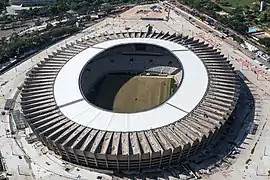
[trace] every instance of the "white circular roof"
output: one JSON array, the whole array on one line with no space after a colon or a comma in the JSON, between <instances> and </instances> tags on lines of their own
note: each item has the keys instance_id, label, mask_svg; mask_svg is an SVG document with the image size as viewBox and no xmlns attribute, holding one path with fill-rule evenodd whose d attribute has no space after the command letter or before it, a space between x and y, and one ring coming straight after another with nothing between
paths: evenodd
<instances>
[{"instance_id":1,"label":"white circular roof","mask_svg":"<svg viewBox=\"0 0 270 180\"><path fill-rule=\"evenodd\" d=\"M184 117L196 107L203 97L206 92L208 84L208 73L202 61L192 52L185 47L181 45L163 40L146 38L127 38L107 41L96 45L83 51L75 56L63 66L56 78L54 86L54 94L55 100L59 108L64 115L71 120L81 125L92 128L109 131L124 132L148 130L156 128L170 124ZM114 46L125 44L133 44L136 43L141 43L155 45L165 48L177 57L182 64L183 72L183 79L180 86L171 98L164 103L154 108L147 111L135 113L116 113L103 110L98 108L87 102L81 93L79 84L80 74L84 66L93 58L98 54Z\"/></svg>"}]
</instances>

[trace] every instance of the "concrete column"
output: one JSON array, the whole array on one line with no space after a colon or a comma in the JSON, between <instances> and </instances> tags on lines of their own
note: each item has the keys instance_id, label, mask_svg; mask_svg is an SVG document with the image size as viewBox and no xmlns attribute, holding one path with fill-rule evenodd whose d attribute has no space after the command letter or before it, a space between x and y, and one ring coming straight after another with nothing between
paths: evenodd
<instances>
[{"instance_id":1,"label":"concrete column","mask_svg":"<svg viewBox=\"0 0 270 180\"><path fill-rule=\"evenodd\" d=\"M86 161L86 165L89 166L89 164L86 156L84 152L85 151L82 151L85 161Z\"/></svg>"},{"instance_id":2,"label":"concrete column","mask_svg":"<svg viewBox=\"0 0 270 180\"><path fill-rule=\"evenodd\" d=\"M78 164L80 164L79 160L74 148L72 148L72 151L76 160Z\"/></svg>"},{"instance_id":3,"label":"concrete column","mask_svg":"<svg viewBox=\"0 0 270 180\"><path fill-rule=\"evenodd\" d=\"M170 160L169 161L169 165L171 165L171 161L173 156L173 150L171 150Z\"/></svg>"},{"instance_id":4,"label":"concrete column","mask_svg":"<svg viewBox=\"0 0 270 180\"><path fill-rule=\"evenodd\" d=\"M163 156L163 152L161 152L160 161L159 166L159 170L161 167Z\"/></svg>"}]
</instances>

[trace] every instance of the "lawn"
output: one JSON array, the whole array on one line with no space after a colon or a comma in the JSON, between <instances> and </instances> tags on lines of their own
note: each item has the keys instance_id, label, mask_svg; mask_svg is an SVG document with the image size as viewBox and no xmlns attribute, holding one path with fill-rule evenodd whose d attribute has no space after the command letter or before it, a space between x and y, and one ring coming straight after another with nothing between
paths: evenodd
<instances>
[{"instance_id":1,"label":"lawn","mask_svg":"<svg viewBox=\"0 0 270 180\"><path fill-rule=\"evenodd\" d=\"M231 3L231 7L234 8L238 6L250 5L254 2L256 2L256 0L229 0L227 1ZM219 2L218 0L216 1ZM220 2L219 4L221 4Z\"/></svg>"}]
</instances>

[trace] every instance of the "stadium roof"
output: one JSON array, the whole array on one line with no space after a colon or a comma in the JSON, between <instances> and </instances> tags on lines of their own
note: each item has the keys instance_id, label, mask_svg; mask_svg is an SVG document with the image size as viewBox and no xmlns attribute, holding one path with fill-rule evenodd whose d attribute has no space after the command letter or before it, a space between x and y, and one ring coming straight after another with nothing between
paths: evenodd
<instances>
[{"instance_id":1,"label":"stadium roof","mask_svg":"<svg viewBox=\"0 0 270 180\"><path fill-rule=\"evenodd\" d=\"M71 120L81 125L96 129L120 132L141 131L156 128L170 124L182 118L192 111L199 103L205 95L208 85L208 74L206 68L201 60L192 52L182 45L172 42L159 39L141 38L134 39L119 39L107 41L97 44L79 53L66 63L60 71L56 78L54 86L54 97L57 104L63 114ZM133 44L135 43L141 43L159 46L165 48L178 58L183 67L183 78L180 86L173 96L164 103L150 110L136 113L116 113L100 109L87 102L82 94L80 88L79 80L81 72L85 65L98 54L112 47L125 44Z\"/></svg>"}]
</instances>

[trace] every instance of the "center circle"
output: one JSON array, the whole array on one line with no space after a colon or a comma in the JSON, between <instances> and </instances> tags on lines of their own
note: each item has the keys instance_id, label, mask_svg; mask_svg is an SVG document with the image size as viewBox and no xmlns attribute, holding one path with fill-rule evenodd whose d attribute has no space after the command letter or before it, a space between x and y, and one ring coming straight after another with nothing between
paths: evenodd
<instances>
[{"instance_id":1,"label":"center circle","mask_svg":"<svg viewBox=\"0 0 270 180\"><path fill-rule=\"evenodd\" d=\"M167 101L177 90L180 85L183 73L181 64L178 59L171 52L164 48L153 44L132 43L113 46L103 51L90 60L88 62L83 68L80 74L79 83L80 89L83 96L89 103L98 108L108 111L118 113L135 113L149 110L154 108Z\"/></svg>"}]
</instances>

